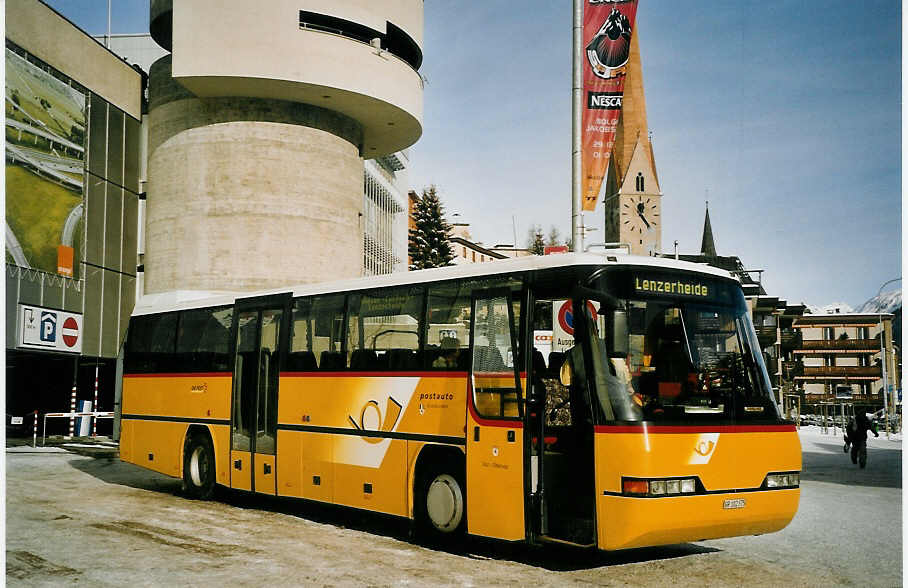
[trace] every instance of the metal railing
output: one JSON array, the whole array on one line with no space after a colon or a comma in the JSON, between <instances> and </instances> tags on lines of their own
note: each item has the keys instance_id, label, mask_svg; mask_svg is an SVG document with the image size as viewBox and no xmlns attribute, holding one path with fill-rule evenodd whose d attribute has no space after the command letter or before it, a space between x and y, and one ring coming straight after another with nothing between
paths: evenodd
<instances>
[{"instance_id":1,"label":"metal railing","mask_svg":"<svg viewBox=\"0 0 908 588\"><path fill-rule=\"evenodd\" d=\"M792 375L796 376L825 378L868 377L879 378L883 376L880 366L802 366L799 374L797 368L792 370Z\"/></svg>"}]
</instances>

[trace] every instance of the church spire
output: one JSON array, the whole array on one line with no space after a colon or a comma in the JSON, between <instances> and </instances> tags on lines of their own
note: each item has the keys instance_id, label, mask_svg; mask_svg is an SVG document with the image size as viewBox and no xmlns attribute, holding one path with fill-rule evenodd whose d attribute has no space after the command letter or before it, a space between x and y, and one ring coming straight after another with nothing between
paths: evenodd
<instances>
[{"instance_id":1,"label":"church spire","mask_svg":"<svg viewBox=\"0 0 908 588\"><path fill-rule=\"evenodd\" d=\"M706 201L706 210L702 241L701 244L701 255L712 257L717 257L715 245L711 225L708 208L708 201Z\"/></svg>"},{"instance_id":2,"label":"church spire","mask_svg":"<svg viewBox=\"0 0 908 588\"><path fill-rule=\"evenodd\" d=\"M639 20L631 38L621 114L617 128L612 158L615 165L615 177L618 186L623 184L627 176L633 155L639 143L644 150L654 174L656 192L658 192L658 177L655 173L655 165L647 120L645 96L639 42Z\"/></svg>"}]
</instances>

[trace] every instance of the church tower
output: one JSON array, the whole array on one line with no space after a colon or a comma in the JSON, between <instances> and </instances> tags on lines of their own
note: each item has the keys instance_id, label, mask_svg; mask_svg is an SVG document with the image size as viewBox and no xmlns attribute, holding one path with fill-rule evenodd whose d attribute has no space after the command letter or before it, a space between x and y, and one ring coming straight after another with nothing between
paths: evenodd
<instances>
[{"instance_id":1,"label":"church tower","mask_svg":"<svg viewBox=\"0 0 908 588\"><path fill-rule=\"evenodd\" d=\"M632 36L621 116L617 130L614 147L607 178L604 202L606 241L628 243L634 255L654 255L662 250L661 192L646 120L646 108L639 45L639 23Z\"/></svg>"}]
</instances>

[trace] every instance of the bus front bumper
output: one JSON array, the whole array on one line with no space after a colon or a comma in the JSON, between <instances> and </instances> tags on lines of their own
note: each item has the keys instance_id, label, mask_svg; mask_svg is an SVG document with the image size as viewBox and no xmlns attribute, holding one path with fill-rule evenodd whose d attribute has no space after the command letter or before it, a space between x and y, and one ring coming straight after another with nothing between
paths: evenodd
<instances>
[{"instance_id":1,"label":"bus front bumper","mask_svg":"<svg viewBox=\"0 0 908 588\"><path fill-rule=\"evenodd\" d=\"M733 536L756 535L778 531L788 525L795 515L799 504L800 488L789 489L653 498L600 495L598 505L598 548L605 550L616 550L648 546L672 544Z\"/></svg>"}]
</instances>

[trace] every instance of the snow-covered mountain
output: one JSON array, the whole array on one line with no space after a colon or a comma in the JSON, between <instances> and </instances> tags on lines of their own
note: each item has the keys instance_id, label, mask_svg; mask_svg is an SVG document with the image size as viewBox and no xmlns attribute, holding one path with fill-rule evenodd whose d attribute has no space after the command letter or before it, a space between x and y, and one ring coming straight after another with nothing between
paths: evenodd
<instances>
[{"instance_id":1,"label":"snow-covered mountain","mask_svg":"<svg viewBox=\"0 0 908 588\"><path fill-rule=\"evenodd\" d=\"M879 296L875 296L858 307L856 312L875 313L880 312L889 313L893 313L897 310L901 309L902 303L902 296L901 289L897 289L889 292L884 292Z\"/></svg>"},{"instance_id":2,"label":"snow-covered mountain","mask_svg":"<svg viewBox=\"0 0 908 588\"><path fill-rule=\"evenodd\" d=\"M807 305L807 311L811 314L824 314L847 313L855 312L849 304L842 302L835 302L823 306Z\"/></svg>"}]
</instances>

